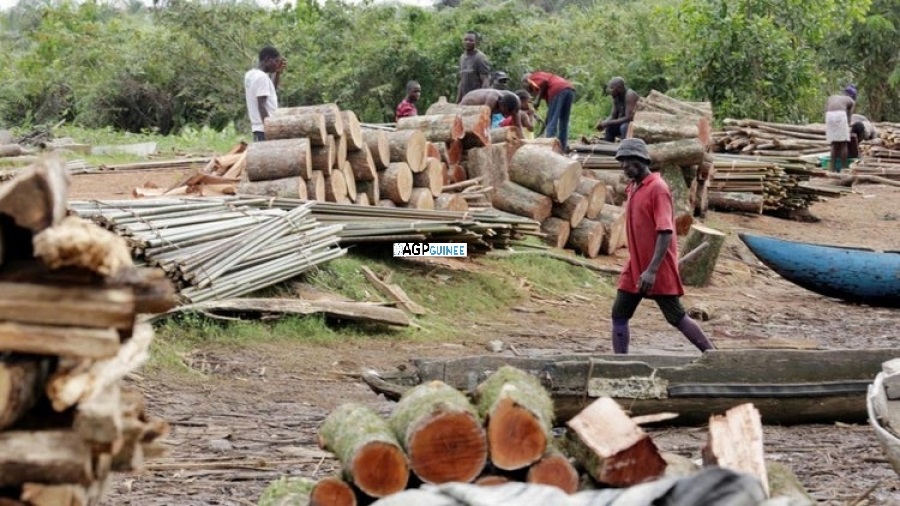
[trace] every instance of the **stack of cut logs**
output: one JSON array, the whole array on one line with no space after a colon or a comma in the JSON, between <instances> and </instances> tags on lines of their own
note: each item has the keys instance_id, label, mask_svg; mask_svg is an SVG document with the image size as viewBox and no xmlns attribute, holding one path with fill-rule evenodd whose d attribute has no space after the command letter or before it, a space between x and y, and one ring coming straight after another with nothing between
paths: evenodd
<instances>
[{"instance_id":1,"label":"stack of cut logs","mask_svg":"<svg viewBox=\"0 0 900 506\"><path fill-rule=\"evenodd\" d=\"M875 127L878 135L876 139L863 142L860 147L860 153L862 157L851 165L854 174L873 175L884 177L891 180L900 181L900 124L892 123L875 123Z\"/></svg>"},{"instance_id":2,"label":"stack of cut logs","mask_svg":"<svg viewBox=\"0 0 900 506\"><path fill-rule=\"evenodd\" d=\"M145 452L160 450L154 441L168 430L165 422L147 417L141 392L123 385L121 381L147 359L154 332L149 324L136 322L136 313L162 312L173 306L173 290L168 281L154 271L139 271L133 266L127 249L119 237L78 218L65 216L68 179L63 164L57 159L44 159L0 188L0 242L2 254L0 309L0 503L12 505L100 505L112 471L140 469Z\"/></svg>"},{"instance_id":3,"label":"stack of cut logs","mask_svg":"<svg viewBox=\"0 0 900 506\"><path fill-rule=\"evenodd\" d=\"M326 418L319 430L320 446L334 453L341 464L341 475L319 480L310 491L309 504L343 506L388 496L418 484L471 483L487 486L518 481L554 486L570 494L586 487L627 487L663 476L668 462L649 435L612 398L600 398L568 422L565 437L553 436L554 405L549 395L535 375L504 365L475 389L472 398L442 382L434 381L412 388L403 395L387 419L365 406L351 403L339 407ZM710 423L710 443L704 451L704 462L752 473L766 483L760 415L750 404L733 408L725 417L714 417Z\"/></svg>"},{"instance_id":4,"label":"stack of cut logs","mask_svg":"<svg viewBox=\"0 0 900 506\"><path fill-rule=\"evenodd\" d=\"M737 120L727 119L723 122L724 129L713 134L714 148L715 152L738 153L747 155L766 156L793 157L828 152L830 148L825 136L825 126L821 124L797 125L766 122L748 119Z\"/></svg>"}]
</instances>

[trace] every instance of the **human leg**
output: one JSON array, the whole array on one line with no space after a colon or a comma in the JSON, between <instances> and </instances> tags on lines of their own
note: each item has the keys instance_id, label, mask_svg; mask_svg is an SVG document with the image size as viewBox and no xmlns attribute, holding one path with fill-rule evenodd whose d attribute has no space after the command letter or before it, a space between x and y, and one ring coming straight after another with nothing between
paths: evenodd
<instances>
[{"instance_id":1,"label":"human leg","mask_svg":"<svg viewBox=\"0 0 900 506\"><path fill-rule=\"evenodd\" d=\"M619 128L616 124L616 126L609 126L605 127L604 132L604 140L608 142L615 142L616 139L619 133Z\"/></svg>"},{"instance_id":2,"label":"human leg","mask_svg":"<svg viewBox=\"0 0 900 506\"><path fill-rule=\"evenodd\" d=\"M624 139L628 138L628 131L630 124L630 122L625 122L620 125L619 126L619 138L624 140Z\"/></svg>"},{"instance_id":3,"label":"human leg","mask_svg":"<svg viewBox=\"0 0 900 506\"><path fill-rule=\"evenodd\" d=\"M659 296L654 298L662 312L667 322L675 327L696 347L701 351L714 349L713 345L697 323L687 315L682 305L678 296Z\"/></svg>"},{"instance_id":4,"label":"human leg","mask_svg":"<svg viewBox=\"0 0 900 506\"><path fill-rule=\"evenodd\" d=\"M559 93L555 100L560 101L559 107L558 132L558 137L564 152L568 151L568 136L571 111L574 99L574 90L570 89L566 89Z\"/></svg>"},{"instance_id":5,"label":"human leg","mask_svg":"<svg viewBox=\"0 0 900 506\"><path fill-rule=\"evenodd\" d=\"M252 132L253 136L253 140L254 142L258 142L265 141L265 136L264 132L254 131Z\"/></svg>"},{"instance_id":6,"label":"human leg","mask_svg":"<svg viewBox=\"0 0 900 506\"><path fill-rule=\"evenodd\" d=\"M558 95L549 102L546 120L546 124L545 137L549 138L556 137L559 129L560 111L560 105L561 101L559 95Z\"/></svg>"},{"instance_id":7,"label":"human leg","mask_svg":"<svg viewBox=\"0 0 900 506\"><path fill-rule=\"evenodd\" d=\"M618 290L612 309L612 335L613 349L615 354L627 354L630 338L629 320L633 317L635 311L642 299L641 295Z\"/></svg>"}]
</instances>

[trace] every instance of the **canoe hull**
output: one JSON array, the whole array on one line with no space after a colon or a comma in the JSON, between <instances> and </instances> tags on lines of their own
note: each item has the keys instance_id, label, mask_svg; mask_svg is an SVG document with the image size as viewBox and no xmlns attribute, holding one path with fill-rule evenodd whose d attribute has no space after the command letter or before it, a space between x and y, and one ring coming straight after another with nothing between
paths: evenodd
<instances>
[{"instance_id":1,"label":"canoe hull","mask_svg":"<svg viewBox=\"0 0 900 506\"><path fill-rule=\"evenodd\" d=\"M898 475L900 475L900 439L883 427L880 422L882 410L886 409L886 405L887 401L883 386L883 373L879 373L870 387L867 397L867 408L869 421L875 432L878 440L882 447L884 455Z\"/></svg>"},{"instance_id":2,"label":"canoe hull","mask_svg":"<svg viewBox=\"0 0 900 506\"><path fill-rule=\"evenodd\" d=\"M787 280L815 293L852 302L884 307L900 307L900 254L893 252L878 252L871 250L812 244L749 234L739 234L740 238L762 262Z\"/></svg>"}]
</instances>

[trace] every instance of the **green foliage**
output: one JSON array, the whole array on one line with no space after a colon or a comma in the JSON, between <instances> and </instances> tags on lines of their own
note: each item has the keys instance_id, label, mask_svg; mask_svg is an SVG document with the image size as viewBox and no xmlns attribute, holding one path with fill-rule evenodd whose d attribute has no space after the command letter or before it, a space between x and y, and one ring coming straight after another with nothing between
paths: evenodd
<instances>
[{"instance_id":1,"label":"green foliage","mask_svg":"<svg viewBox=\"0 0 900 506\"><path fill-rule=\"evenodd\" d=\"M308 478L301 477L297 478L283 476L269 483L261 495L258 506L287 506L293 504L304 504L312 490L316 482Z\"/></svg>"}]
</instances>

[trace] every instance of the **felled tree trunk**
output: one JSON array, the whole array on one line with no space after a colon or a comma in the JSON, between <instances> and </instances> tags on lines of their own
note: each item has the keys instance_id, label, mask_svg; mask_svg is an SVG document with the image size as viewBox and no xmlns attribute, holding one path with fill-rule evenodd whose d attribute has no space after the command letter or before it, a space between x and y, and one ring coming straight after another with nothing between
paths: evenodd
<instances>
[{"instance_id":1,"label":"felled tree trunk","mask_svg":"<svg viewBox=\"0 0 900 506\"><path fill-rule=\"evenodd\" d=\"M307 198L311 200L324 201L326 197L325 194L325 178L323 172L318 170L313 170L310 177L306 182L307 190Z\"/></svg>"},{"instance_id":2,"label":"felled tree trunk","mask_svg":"<svg viewBox=\"0 0 900 506\"><path fill-rule=\"evenodd\" d=\"M403 162L392 162L387 169L379 173L380 196L384 199L388 199L398 205L408 202L413 188L413 182L412 173L408 165Z\"/></svg>"},{"instance_id":3,"label":"felled tree trunk","mask_svg":"<svg viewBox=\"0 0 900 506\"><path fill-rule=\"evenodd\" d=\"M314 146L325 146L327 134L324 115L316 113L303 114L276 116L267 117L264 124L266 139L271 140L305 138L309 139L310 144Z\"/></svg>"},{"instance_id":4,"label":"felled tree trunk","mask_svg":"<svg viewBox=\"0 0 900 506\"><path fill-rule=\"evenodd\" d=\"M605 184L597 180L582 177L576 187L575 192L587 198L588 204L587 209L584 216L589 219L595 219L601 211L605 203L607 189Z\"/></svg>"},{"instance_id":5,"label":"felled tree trunk","mask_svg":"<svg viewBox=\"0 0 900 506\"><path fill-rule=\"evenodd\" d=\"M380 130L363 130L363 138L375 163L376 170L383 170L390 164L390 146L387 132Z\"/></svg>"},{"instance_id":6,"label":"felled tree trunk","mask_svg":"<svg viewBox=\"0 0 900 506\"><path fill-rule=\"evenodd\" d=\"M724 416L711 416L709 423L709 439L702 451L704 465L713 465L749 474L759 479L768 495L769 489L767 471L764 457L763 434L760 414L753 404L748 403L729 409Z\"/></svg>"},{"instance_id":7,"label":"felled tree trunk","mask_svg":"<svg viewBox=\"0 0 900 506\"><path fill-rule=\"evenodd\" d=\"M421 172L425 168L426 148L426 139L423 133L418 130L403 130L389 133L390 158L391 162L404 162L412 172Z\"/></svg>"},{"instance_id":8,"label":"felled tree trunk","mask_svg":"<svg viewBox=\"0 0 900 506\"><path fill-rule=\"evenodd\" d=\"M627 240L626 233L626 221L624 208L608 205L602 209L597 221L603 223L604 229L604 234L600 249L600 254L606 255L610 255L619 249L625 246Z\"/></svg>"},{"instance_id":9,"label":"felled tree trunk","mask_svg":"<svg viewBox=\"0 0 900 506\"><path fill-rule=\"evenodd\" d=\"M248 146L246 174L250 181L257 181L279 179L298 176L309 178L311 169L311 151L308 139L284 139L280 140L266 141L253 143Z\"/></svg>"},{"instance_id":10,"label":"felled tree trunk","mask_svg":"<svg viewBox=\"0 0 900 506\"><path fill-rule=\"evenodd\" d=\"M428 188L418 188L414 187L411 191L410 197L408 203L405 204L405 207L416 209L429 210L434 210L434 198L431 192Z\"/></svg>"},{"instance_id":11,"label":"felled tree trunk","mask_svg":"<svg viewBox=\"0 0 900 506\"><path fill-rule=\"evenodd\" d=\"M442 382L432 381L416 387L406 392L396 406L389 423L406 451L413 471L423 482L437 484L454 481L471 482L480 474L487 460L487 439L478 414L465 395Z\"/></svg>"},{"instance_id":12,"label":"felled tree trunk","mask_svg":"<svg viewBox=\"0 0 900 506\"><path fill-rule=\"evenodd\" d=\"M712 277L718 258L725 241L726 235L719 231L696 223L691 228L684 245L682 252L683 257L690 254L704 243L709 244L699 251L691 258L679 263L679 270L683 284L691 286L706 286Z\"/></svg>"},{"instance_id":13,"label":"felled tree trunk","mask_svg":"<svg viewBox=\"0 0 900 506\"><path fill-rule=\"evenodd\" d=\"M473 179L478 177L482 177L482 185L497 188L505 182L509 180L509 168L507 162L505 145L500 144L477 148L473 148L465 151L465 164L466 174L469 179Z\"/></svg>"},{"instance_id":14,"label":"felled tree trunk","mask_svg":"<svg viewBox=\"0 0 900 506\"><path fill-rule=\"evenodd\" d=\"M574 494L578 489L580 482L580 477L578 472L565 455L556 449L551 449L536 463L528 470L526 481L530 483L547 485L559 488L568 494Z\"/></svg>"},{"instance_id":15,"label":"felled tree trunk","mask_svg":"<svg viewBox=\"0 0 900 506\"><path fill-rule=\"evenodd\" d=\"M461 141L463 148L468 149L476 147L482 147L490 145L491 139L490 131L491 127L491 111L489 107L485 106L461 106L444 102L439 102L434 104L426 111L426 115L439 114L457 114L461 117L465 134Z\"/></svg>"},{"instance_id":16,"label":"felled tree trunk","mask_svg":"<svg viewBox=\"0 0 900 506\"><path fill-rule=\"evenodd\" d=\"M570 221L554 217L549 217L542 222L541 227L541 231L547 235L542 239L547 243L557 248L564 248L569 238L571 227Z\"/></svg>"},{"instance_id":17,"label":"felled tree trunk","mask_svg":"<svg viewBox=\"0 0 900 506\"><path fill-rule=\"evenodd\" d=\"M13 424L35 405L40 396L49 372L49 359L45 359L12 355L0 361L0 430L5 429Z\"/></svg>"},{"instance_id":18,"label":"felled tree trunk","mask_svg":"<svg viewBox=\"0 0 900 506\"><path fill-rule=\"evenodd\" d=\"M342 405L330 413L319 428L319 443L322 448L334 453L340 462L344 477L363 492L372 497L383 497L405 489L408 481L409 471L405 455L396 436L387 423L380 415L364 405L350 403Z\"/></svg>"},{"instance_id":19,"label":"felled tree trunk","mask_svg":"<svg viewBox=\"0 0 900 506\"><path fill-rule=\"evenodd\" d=\"M496 188L492 197L492 203L497 209L533 219L541 223L550 216L552 209L552 200L546 196L528 189L511 181L507 181Z\"/></svg>"},{"instance_id":20,"label":"felled tree trunk","mask_svg":"<svg viewBox=\"0 0 900 506\"><path fill-rule=\"evenodd\" d=\"M351 152L359 150L366 145L363 136L359 121L355 113L349 110L340 111L341 118L343 125L343 132L342 136L347 139L347 151Z\"/></svg>"},{"instance_id":21,"label":"felled tree trunk","mask_svg":"<svg viewBox=\"0 0 900 506\"><path fill-rule=\"evenodd\" d=\"M343 137L344 133L344 127L338 104L330 103L324 104L305 106L286 108L278 108L273 115L274 117L314 113L319 113L323 115L325 120L327 133L334 135L336 137Z\"/></svg>"},{"instance_id":22,"label":"felled tree trunk","mask_svg":"<svg viewBox=\"0 0 900 506\"><path fill-rule=\"evenodd\" d=\"M238 186L237 193L283 198L300 199L307 199L308 195L306 181L299 176L265 181L242 181Z\"/></svg>"},{"instance_id":23,"label":"felled tree trunk","mask_svg":"<svg viewBox=\"0 0 900 506\"><path fill-rule=\"evenodd\" d=\"M520 147L510 161L509 170L509 176L510 180L537 192L550 197L556 202L563 202L573 193L581 174L581 166L579 162L549 150L536 146L527 144Z\"/></svg>"},{"instance_id":24,"label":"felled tree trunk","mask_svg":"<svg viewBox=\"0 0 900 506\"><path fill-rule=\"evenodd\" d=\"M661 113L638 111L629 126L628 137L635 137L643 139L648 144L652 144L684 139L699 138L700 133L697 123L697 118L693 117Z\"/></svg>"},{"instance_id":25,"label":"felled tree trunk","mask_svg":"<svg viewBox=\"0 0 900 506\"><path fill-rule=\"evenodd\" d=\"M596 169L589 172L598 180L604 183L607 188L605 203L612 205L622 206L627 197L626 193L628 181L621 170L604 170Z\"/></svg>"},{"instance_id":26,"label":"felled tree trunk","mask_svg":"<svg viewBox=\"0 0 900 506\"><path fill-rule=\"evenodd\" d=\"M538 137L533 139L525 139L521 141L524 145L538 147L563 155L562 145L557 137Z\"/></svg>"},{"instance_id":27,"label":"felled tree trunk","mask_svg":"<svg viewBox=\"0 0 900 506\"><path fill-rule=\"evenodd\" d=\"M356 181L370 181L375 179L376 175L376 164L367 145L363 144L362 148L347 153L347 160L350 164L354 177Z\"/></svg>"},{"instance_id":28,"label":"felled tree trunk","mask_svg":"<svg viewBox=\"0 0 900 506\"><path fill-rule=\"evenodd\" d=\"M558 218L564 219L568 221L572 227L577 227L585 217L589 203L587 198L577 193L572 193L565 201L559 204L554 204L552 212L552 215Z\"/></svg>"},{"instance_id":29,"label":"felled tree trunk","mask_svg":"<svg viewBox=\"0 0 900 506\"><path fill-rule=\"evenodd\" d=\"M325 178L325 200L331 202L339 202L347 198L347 186L345 177L342 171L333 170L330 176Z\"/></svg>"},{"instance_id":30,"label":"felled tree trunk","mask_svg":"<svg viewBox=\"0 0 900 506\"><path fill-rule=\"evenodd\" d=\"M428 158L426 162L426 169L420 173L413 174L413 187L426 188L430 190L432 197L436 197L441 194L444 184L444 176L445 170L442 162L436 158Z\"/></svg>"},{"instance_id":31,"label":"felled tree trunk","mask_svg":"<svg viewBox=\"0 0 900 506\"><path fill-rule=\"evenodd\" d=\"M490 134L491 144L510 143L515 143L519 141L518 136L514 127L499 127L490 129Z\"/></svg>"},{"instance_id":32,"label":"felled tree trunk","mask_svg":"<svg viewBox=\"0 0 900 506\"><path fill-rule=\"evenodd\" d=\"M354 169L349 159L344 164L342 170L347 190L347 195L350 201L355 202L357 193L357 187ZM373 169L373 178L377 176Z\"/></svg>"},{"instance_id":33,"label":"felled tree trunk","mask_svg":"<svg viewBox=\"0 0 900 506\"><path fill-rule=\"evenodd\" d=\"M553 401L538 379L528 373L510 366L503 366L476 388L476 396L480 413L487 421L487 437L492 464L499 469L510 471L524 468L538 461L547 449L553 418Z\"/></svg>"},{"instance_id":34,"label":"felled tree trunk","mask_svg":"<svg viewBox=\"0 0 900 506\"><path fill-rule=\"evenodd\" d=\"M357 191L367 195L369 201L372 205L376 205L381 200L380 189L380 183L378 173L376 173L376 179L372 181L363 181L357 182Z\"/></svg>"},{"instance_id":35,"label":"felled tree trunk","mask_svg":"<svg viewBox=\"0 0 900 506\"><path fill-rule=\"evenodd\" d=\"M758 194L739 192L718 192L710 191L708 194L709 206L715 210L744 212L757 214L761 214L763 210L764 200L763 196Z\"/></svg>"},{"instance_id":36,"label":"felled tree trunk","mask_svg":"<svg viewBox=\"0 0 900 506\"><path fill-rule=\"evenodd\" d=\"M319 505L326 506L357 506L357 500L355 492L349 484L337 477L327 477L319 480L311 489L309 499L309 506L315 506Z\"/></svg>"},{"instance_id":37,"label":"felled tree trunk","mask_svg":"<svg viewBox=\"0 0 900 506\"><path fill-rule=\"evenodd\" d=\"M468 211L468 203L459 193L442 193L435 198L434 207L437 210L442 210L462 212Z\"/></svg>"},{"instance_id":38,"label":"felled tree trunk","mask_svg":"<svg viewBox=\"0 0 900 506\"><path fill-rule=\"evenodd\" d=\"M648 149L653 165L658 166L670 165L685 166L694 165L702 163L704 159L705 148L697 138L689 138L649 145Z\"/></svg>"},{"instance_id":39,"label":"felled tree trunk","mask_svg":"<svg viewBox=\"0 0 900 506\"><path fill-rule=\"evenodd\" d=\"M396 125L397 130L406 130L413 129L422 131L428 141L444 143L455 140L461 140L465 134L461 116L453 113L445 114L407 117L399 120Z\"/></svg>"},{"instance_id":40,"label":"felled tree trunk","mask_svg":"<svg viewBox=\"0 0 900 506\"><path fill-rule=\"evenodd\" d=\"M334 136L328 134L324 146L313 147L311 151L311 169L321 171L328 176L335 165L336 157L336 144Z\"/></svg>"},{"instance_id":41,"label":"felled tree trunk","mask_svg":"<svg viewBox=\"0 0 900 506\"><path fill-rule=\"evenodd\" d=\"M687 233L693 221L693 207L690 197L690 190L686 184L682 169L676 165L665 165L660 170L660 174L669 187L672 194L675 214L676 234L680 236Z\"/></svg>"},{"instance_id":42,"label":"felled tree trunk","mask_svg":"<svg viewBox=\"0 0 900 506\"><path fill-rule=\"evenodd\" d=\"M567 245L588 258L596 258L600 253L606 233L605 227L603 223L598 221L583 219L578 226L571 229Z\"/></svg>"}]
</instances>

